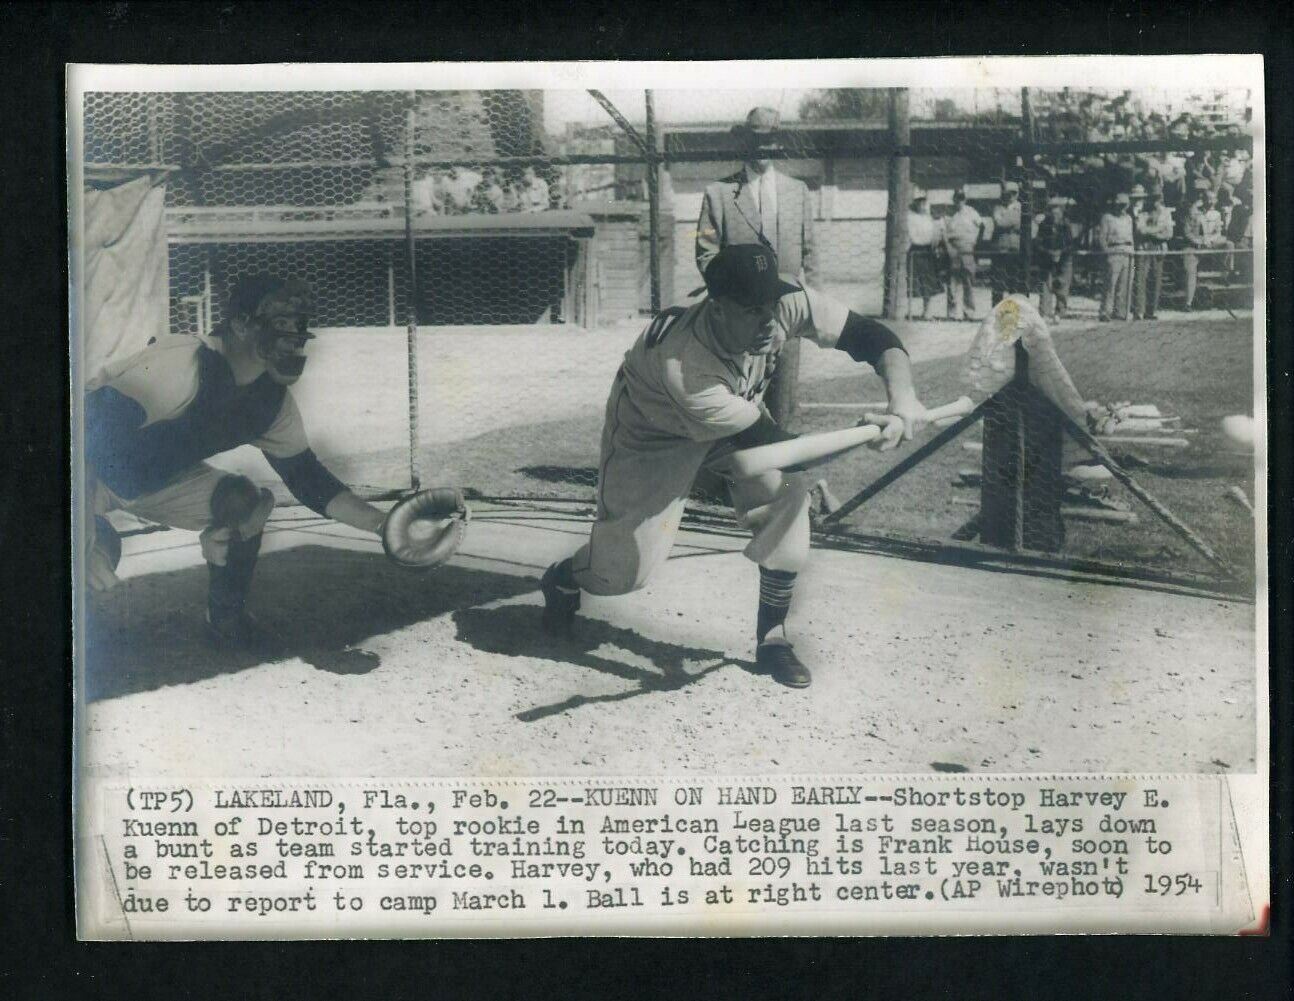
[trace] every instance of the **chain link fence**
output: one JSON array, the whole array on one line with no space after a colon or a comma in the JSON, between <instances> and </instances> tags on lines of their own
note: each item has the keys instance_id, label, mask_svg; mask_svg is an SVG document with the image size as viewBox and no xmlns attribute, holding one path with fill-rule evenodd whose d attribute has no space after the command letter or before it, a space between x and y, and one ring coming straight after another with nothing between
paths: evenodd
<instances>
[{"instance_id":1,"label":"chain link fence","mask_svg":"<svg viewBox=\"0 0 1294 1001\"><path fill-rule=\"evenodd\" d=\"M239 276L265 270L307 279L316 290L320 336L297 394L316 450L348 482L377 491L453 481L495 498L592 503L602 406L621 356L660 307L697 302L703 264L721 242L767 239L788 269L862 313L898 320L926 402L940 403L965 393L964 360L977 326L946 322L964 312L979 320L1006 294L1025 295L1054 318L1054 350L1097 423L1087 423L1168 510L1234 566L1252 566L1253 522L1225 498L1252 481L1252 462L1216 432L1221 416L1252 412L1252 175L1245 95L1012 91L810 91L781 95L776 135L760 145L777 178L763 186L740 130L756 101L748 91L504 91L88 93L83 106L86 184L105 186L148 173L165 183L170 333L208 336L223 322L225 295ZM822 538L986 546L1149 570L1222 572L1117 478L1073 471L1091 455L1045 408L1028 421L1009 399L874 495ZM841 426L884 399L883 386L837 353L808 350L779 367L793 375L782 415L801 433ZM902 457L850 455L825 470L828 489L842 500L864 493ZM1170 212L1169 229L1151 244L1135 213L1105 222L1124 194L1144 209L1139 190ZM1026 532L991 527L1024 504L1047 506ZM713 483L698 500L722 501Z\"/></svg>"}]
</instances>

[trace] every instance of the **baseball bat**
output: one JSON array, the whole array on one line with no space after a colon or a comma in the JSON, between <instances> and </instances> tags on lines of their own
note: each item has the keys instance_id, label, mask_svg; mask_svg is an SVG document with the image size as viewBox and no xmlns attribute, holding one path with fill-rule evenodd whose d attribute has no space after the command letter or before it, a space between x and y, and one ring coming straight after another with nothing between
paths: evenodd
<instances>
[{"instance_id":1,"label":"baseball bat","mask_svg":"<svg viewBox=\"0 0 1294 1001\"><path fill-rule=\"evenodd\" d=\"M791 440L736 451L728 458L727 469L729 474L739 479L755 477L774 470L796 471L812 467L881 437L882 430L878 425L869 424L802 436ZM974 409L970 397L963 396L954 402L927 410L928 422L964 415Z\"/></svg>"}]
</instances>

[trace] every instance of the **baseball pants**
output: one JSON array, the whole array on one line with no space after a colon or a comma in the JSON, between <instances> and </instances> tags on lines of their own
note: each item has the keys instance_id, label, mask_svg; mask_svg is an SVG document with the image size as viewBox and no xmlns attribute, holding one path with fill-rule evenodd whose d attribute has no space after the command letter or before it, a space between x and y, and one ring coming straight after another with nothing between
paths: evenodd
<instances>
[{"instance_id":1,"label":"baseball pants","mask_svg":"<svg viewBox=\"0 0 1294 1001\"><path fill-rule=\"evenodd\" d=\"M1127 320L1129 307L1132 259L1129 253L1108 252L1105 259L1105 279L1102 292L1099 315L1102 320L1114 319Z\"/></svg>"},{"instance_id":2,"label":"baseball pants","mask_svg":"<svg viewBox=\"0 0 1294 1001\"><path fill-rule=\"evenodd\" d=\"M1162 290L1165 256L1163 252L1164 245L1158 245L1138 254L1135 261L1133 314L1135 318L1155 318L1157 313Z\"/></svg>"},{"instance_id":3,"label":"baseball pants","mask_svg":"<svg viewBox=\"0 0 1294 1001\"><path fill-rule=\"evenodd\" d=\"M965 253L954 250L950 257L950 267L947 290L947 314L950 319L959 317L964 309L967 315L973 316L975 312L973 281L976 273L977 260L974 253ZM959 298L963 300L962 305L958 303Z\"/></svg>"},{"instance_id":4,"label":"baseball pants","mask_svg":"<svg viewBox=\"0 0 1294 1001\"><path fill-rule=\"evenodd\" d=\"M618 378L609 397L601 442L597 516L588 541L572 558L573 577L583 590L596 595L619 595L641 588L669 554L681 522L689 492L700 469L714 467L734 450L730 439L713 442L701 442L664 434L650 424L635 407L623 382ZM768 569L795 572L807 562L810 538L810 480L806 475L774 472L752 479L730 480L731 495L739 523L754 536L743 552L751 560Z\"/></svg>"},{"instance_id":5,"label":"baseball pants","mask_svg":"<svg viewBox=\"0 0 1294 1001\"><path fill-rule=\"evenodd\" d=\"M1044 318L1051 319L1067 311L1069 295L1073 277L1073 262L1071 258L1066 258L1062 262L1049 263L1042 286L1041 295L1041 312Z\"/></svg>"},{"instance_id":6,"label":"baseball pants","mask_svg":"<svg viewBox=\"0 0 1294 1001\"><path fill-rule=\"evenodd\" d=\"M1185 280L1186 306L1190 308L1194 305L1197 283L1198 270L1201 257L1214 258L1218 257L1220 253L1210 253L1210 249L1190 248L1182 257L1183 268ZM1232 263L1234 255L1228 253L1223 265L1229 270ZM1219 246L1227 251L1233 250L1233 246L1230 241L1225 241Z\"/></svg>"},{"instance_id":7,"label":"baseball pants","mask_svg":"<svg viewBox=\"0 0 1294 1001\"><path fill-rule=\"evenodd\" d=\"M95 478L89 477L87 544L89 548L89 579L94 590L105 590L118 582L110 567L107 574L103 573L104 552L96 537L95 515L104 515L113 510L123 510L145 520L175 528L200 532L199 541L204 560L215 566L225 566L230 543L236 533L244 540L260 535L274 507L273 495L267 490L261 489L261 502L250 516L235 528L213 526L210 499L220 481L234 474L201 463L157 491L129 500L120 497Z\"/></svg>"}]
</instances>

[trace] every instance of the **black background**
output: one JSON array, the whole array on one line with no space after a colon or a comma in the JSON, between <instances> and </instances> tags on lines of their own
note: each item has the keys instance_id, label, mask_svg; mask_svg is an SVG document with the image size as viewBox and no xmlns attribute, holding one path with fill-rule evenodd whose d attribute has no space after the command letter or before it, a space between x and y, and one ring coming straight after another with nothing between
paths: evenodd
<instances>
[{"instance_id":1,"label":"black background","mask_svg":"<svg viewBox=\"0 0 1294 1001\"><path fill-rule=\"evenodd\" d=\"M30 4L5 7L0 95L4 125L0 243L5 261L0 327L6 380L0 400L0 552L4 569L0 738L0 995L10 997L321 998L653 996L694 997L1128 997L1275 998L1288 996L1291 970L1290 599L1290 228L1291 16L1283 5L1207 3L876 3L840 9L825 3L509 5L479 2L452 4ZM1270 939L1155 938L640 940L372 943L79 944L75 941L70 830L71 654L69 641L67 303L63 74L65 62L196 63L909 57L946 55L1153 54L1262 51L1267 57L1269 312L1271 607L1273 746L1273 925Z\"/></svg>"}]
</instances>

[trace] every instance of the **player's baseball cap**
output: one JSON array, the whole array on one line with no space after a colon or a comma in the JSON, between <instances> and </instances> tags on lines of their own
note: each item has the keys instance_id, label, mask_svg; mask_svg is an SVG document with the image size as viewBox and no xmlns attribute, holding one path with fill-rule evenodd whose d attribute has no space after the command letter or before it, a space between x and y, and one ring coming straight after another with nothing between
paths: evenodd
<instances>
[{"instance_id":1,"label":"player's baseball cap","mask_svg":"<svg viewBox=\"0 0 1294 1001\"><path fill-rule=\"evenodd\" d=\"M729 246L720 251L707 267L704 275L707 290L712 297L720 296L732 299L744 306L753 306L776 301L784 295L799 290L799 286L790 283L780 278L776 255L768 248L758 244Z\"/></svg>"}]
</instances>

